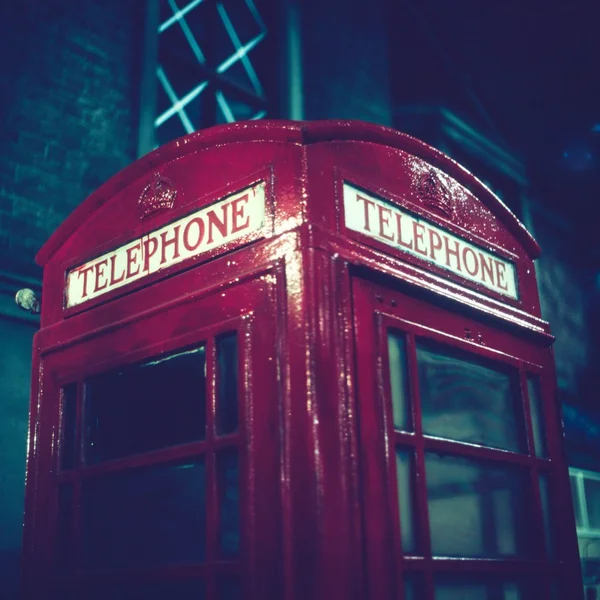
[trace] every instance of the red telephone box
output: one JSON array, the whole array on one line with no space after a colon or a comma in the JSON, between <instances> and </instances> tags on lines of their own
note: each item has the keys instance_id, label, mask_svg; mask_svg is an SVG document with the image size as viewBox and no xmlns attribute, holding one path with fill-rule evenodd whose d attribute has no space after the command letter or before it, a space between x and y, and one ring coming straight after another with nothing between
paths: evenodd
<instances>
[{"instance_id":1,"label":"red telephone box","mask_svg":"<svg viewBox=\"0 0 600 600\"><path fill-rule=\"evenodd\" d=\"M575 600L582 597L574 520L563 446L549 326L541 319L534 264L540 248L508 209L478 180L446 156L408 136L381 127L357 122L263 122L218 127L177 140L134 163L85 200L37 255L45 273L41 329L35 340L24 542L23 582L26 599L164 599Z\"/></svg>"}]
</instances>

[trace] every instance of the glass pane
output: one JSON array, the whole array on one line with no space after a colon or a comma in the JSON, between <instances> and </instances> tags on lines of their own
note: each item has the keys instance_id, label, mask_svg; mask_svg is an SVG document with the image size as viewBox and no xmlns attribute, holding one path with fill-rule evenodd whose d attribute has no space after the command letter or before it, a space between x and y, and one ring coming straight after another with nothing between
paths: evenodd
<instances>
[{"instance_id":1,"label":"glass pane","mask_svg":"<svg viewBox=\"0 0 600 600\"><path fill-rule=\"evenodd\" d=\"M202 55L202 49L192 43L179 24L168 27L159 37L158 52L158 61L167 80L167 84L173 91L177 98L181 99L202 81L206 74L206 70L199 59ZM163 87L163 83L159 81L158 86Z\"/></svg>"},{"instance_id":2,"label":"glass pane","mask_svg":"<svg viewBox=\"0 0 600 600\"><path fill-rule=\"evenodd\" d=\"M404 600L422 600L423 596L422 575L417 573L405 573L403 577L404 583Z\"/></svg>"},{"instance_id":3,"label":"glass pane","mask_svg":"<svg viewBox=\"0 0 600 600\"><path fill-rule=\"evenodd\" d=\"M56 545L57 549L57 567L58 571L62 572L69 570L73 567L73 540L72 536L73 512L73 487L69 484L65 484L58 487L57 535Z\"/></svg>"},{"instance_id":4,"label":"glass pane","mask_svg":"<svg viewBox=\"0 0 600 600\"><path fill-rule=\"evenodd\" d=\"M445 438L515 451L523 450L523 433L521 411L517 409L516 399L519 398L518 374L514 371L490 365L458 351L419 342L417 352L422 416L424 433Z\"/></svg>"},{"instance_id":5,"label":"glass pane","mask_svg":"<svg viewBox=\"0 0 600 600\"><path fill-rule=\"evenodd\" d=\"M251 120L261 113L264 117L264 105L254 102L249 102L244 98L228 90L221 90L216 92L215 96L218 108L217 119L218 124L242 120Z\"/></svg>"},{"instance_id":6,"label":"glass pane","mask_svg":"<svg viewBox=\"0 0 600 600\"><path fill-rule=\"evenodd\" d=\"M250 63L246 61L235 61L227 70L225 76L229 81L234 82L241 88L252 93L253 91L262 97L262 86L256 75L256 72L253 67L254 61Z\"/></svg>"},{"instance_id":7,"label":"glass pane","mask_svg":"<svg viewBox=\"0 0 600 600\"><path fill-rule=\"evenodd\" d=\"M86 600L201 600L206 599L204 581L198 580L176 580L174 581L159 581L116 584L97 584L85 594Z\"/></svg>"},{"instance_id":8,"label":"glass pane","mask_svg":"<svg viewBox=\"0 0 600 600\"><path fill-rule=\"evenodd\" d=\"M128 366L90 378L86 385L85 410L86 434L86 461L91 464L203 439L205 435L206 412L205 352L202 348L170 355L148 362Z\"/></svg>"},{"instance_id":9,"label":"glass pane","mask_svg":"<svg viewBox=\"0 0 600 600\"><path fill-rule=\"evenodd\" d=\"M236 332L217 338L217 351L218 387L216 411L217 434L228 434L236 431L238 426L238 361L237 338Z\"/></svg>"},{"instance_id":10,"label":"glass pane","mask_svg":"<svg viewBox=\"0 0 600 600\"><path fill-rule=\"evenodd\" d=\"M219 546L221 556L225 558L234 558L238 556L240 548L240 512L239 489L240 484L238 455L236 450L230 450L219 454L217 460L217 468L219 503Z\"/></svg>"},{"instance_id":11,"label":"glass pane","mask_svg":"<svg viewBox=\"0 0 600 600\"><path fill-rule=\"evenodd\" d=\"M585 497L588 515L589 527L593 529L600 529L600 480L590 479L585 478L584 481Z\"/></svg>"},{"instance_id":12,"label":"glass pane","mask_svg":"<svg viewBox=\"0 0 600 600\"><path fill-rule=\"evenodd\" d=\"M413 554L417 551L416 520L416 509L414 501L414 460L412 452L404 450L396 449L396 460L397 482L400 522L402 550L406 553Z\"/></svg>"},{"instance_id":13,"label":"glass pane","mask_svg":"<svg viewBox=\"0 0 600 600\"><path fill-rule=\"evenodd\" d=\"M539 474L539 482L540 496L542 508L542 515L545 534L546 545L546 549L549 557L553 557L553 545L552 524L549 488L548 476L545 474Z\"/></svg>"},{"instance_id":14,"label":"glass pane","mask_svg":"<svg viewBox=\"0 0 600 600\"><path fill-rule=\"evenodd\" d=\"M571 474L570 479L571 492L573 501L576 523L577 528L582 526L582 519L580 502L578 490L578 485L577 478Z\"/></svg>"},{"instance_id":15,"label":"glass pane","mask_svg":"<svg viewBox=\"0 0 600 600\"><path fill-rule=\"evenodd\" d=\"M220 13L225 21L229 21L235 32L235 35L243 45L254 39L262 33L261 22L259 14L252 10L249 2L241 2L231 1L229 2L223 2L222 5L227 10Z\"/></svg>"},{"instance_id":16,"label":"glass pane","mask_svg":"<svg viewBox=\"0 0 600 600\"><path fill-rule=\"evenodd\" d=\"M412 425L408 368L406 350L406 339L404 335L393 333L388 333L388 347L390 378L390 384L392 401L394 429L408 431L412 430Z\"/></svg>"},{"instance_id":17,"label":"glass pane","mask_svg":"<svg viewBox=\"0 0 600 600\"><path fill-rule=\"evenodd\" d=\"M528 392L530 403L530 407L535 454L541 457L547 456L547 450L543 411L543 407L541 393L540 378L536 375L529 374L527 377Z\"/></svg>"},{"instance_id":18,"label":"glass pane","mask_svg":"<svg viewBox=\"0 0 600 600\"><path fill-rule=\"evenodd\" d=\"M432 552L436 556L463 557L498 557L523 556L528 554L528 517L531 513L527 490L529 485L526 472L517 469L469 459L426 453L426 473Z\"/></svg>"},{"instance_id":19,"label":"glass pane","mask_svg":"<svg viewBox=\"0 0 600 600\"><path fill-rule=\"evenodd\" d=\"M451 584L443 583L435 585L435 600L488 600L489 598L487 587L483 584L463 583L457 583Z\"/></svg>"},{"instance_id":20,"label":"glass pane","mask_svg":"<svg viewBox=\"0 0 600 600\"><path fill-rule=\"evenodd\" d=\"M215 95L215 89L214 84L207 82L205 86L202 82L197 89L198 93L185 107L185 113L195 131L196 130L216 124L217 105Z\"/></svg>"},{"instance_id":21,"label":"glass pane","mask_svg":"<svg viewBox=\"0 0 600 600\"><path fill-rule=\"evenodd\" d=\"M203 561L205 554L205 471L204 462L179 465L162 465L128 471L83 482L83 496L84 561L87 568L115 568L139 565L153 565Z\"/></svg>"},{"instance_id":22,"label":"glass pane","mask_svg":"<svg viewBox=\"0 0 600 600\"><path fill-rule=\"evenodd\" d=\"M61 430L62 442L60 451L61 469L69 469L74 468L77 454L76 449L76 422L77 400L77 383L71 383L64 387L62 391L62 425Z\"/></svg>"},{"instance_id":23,"label":"glass pane","mask_svg":"<svg viewBox=\"0 0 600 600\"><path fill-rule=\"evenodd\" d=\"M479 578L472 577L461 579L449 577L445 578L439 577L435 584L435 600L540 600L540 590L539 586L514 582L494 581L483 581Z\"/></svg>"},{"instance_id":24,"label":"glass pane","mask_svg":"<svg viewBox=\"0 0 600 600\"><path fill-rule=\"evenodd\" d=\"M242 588L240 580L236 577L228 577L226 578L222 578L218 581L217 596L217 600L242 600Z\"/></svg>"}]
</instances>

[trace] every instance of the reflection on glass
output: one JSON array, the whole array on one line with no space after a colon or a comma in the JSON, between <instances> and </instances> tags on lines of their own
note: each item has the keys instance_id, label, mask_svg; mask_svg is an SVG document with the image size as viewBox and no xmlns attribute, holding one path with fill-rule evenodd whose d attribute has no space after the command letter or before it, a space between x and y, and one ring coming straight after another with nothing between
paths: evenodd
<instances>
[{"instance_id":1,"label":"reflection on glass","mask_svg":"<svg viewBox=\"0 0 600 600\"><path fill-rule=\"evenodd\" d=\"M545 534L546 548L549 557L553 557L553 544L552 525L550 501L550 496L548 486L548 476L542 472L539 476L539 486L542 511L542 515Z\"/></svg>"},{"instance_id":2,"label":"reflection on glass","mask_svg":"<svg viewBox=\"0 0 600 600\"><path fill-rule=\"evenodd\" d=\"M391 332L388 335L388 349L389 361L390 383L392 402L394 429L408 431L412 429L410 397L407 356L406 351L406 339L405 335Z\"/></svg>"},{"instance_id":3,"label":"reflection on glass","mask_svg":"<svg viewBox=\"0 0 600 600\"><path fill-rule=\"evenodd\" d=\"M403 575L404 589L404 600L420 600L423 598L422 579L421 575L417 573L406 573Z\"/></svg>"},{"instance_id":4,"label":"reflection on glass","mask_svg":"<svg viewBox=\"0 0 600 600\"><path fill-rule=\"evenodd\" d=\"M216 419L217 433L221 435L236 432L238 425L238 360L237 337L236 333L231 333L217 338L216 344L217 352L218 385L216 409Z\"/></svg>"},{"instance_id":5,"label":"reflection on glass","mask_svg":"<svg viewBox=\"0 0 600 600\"><path fill-rule=\"evenodd\" d=\"M588 515L589 527L593 529L600 529L600 480L584 478L585 497Z\"/></svg>"},{"instance_id":6,"label":"reflection on glass","mask_svg":"<svg viewBox=\"0 0 600 600\"><path fill-rule=\"evenodd\" d=\"M173 354L141 364L131 365L90 378L86 383L85 408L86 435L85 440L86 458L88 465L202 439L205 435L206 412L205 356L204 347L195 350Z\"/></svg>"},{"instance_id":7,"label":"reflection on glass","mask_svg":"<svg viewBox=\"0 0 600 600\"><path fill-rule=\"evenodd\" d=\"M242 587L239 578L230 576L226 578L222 578L218 580L217 591L217 600L242 600Z\"/></svg>"},{"instance_id":8,"label":"reflection on glass","mask_svg":"<svg viewBox=\"0 0 600 600\"><path fill-rule=\"evenodd\" d=\"M236 450L227 450L217 455L217 468L219 507L219 544L221 556L225 558L234 558L238 556L240 548L240 533L241 526L240 521L239 482L239 462Z\"/></svg>"},{"instance_id":9,"label":"reflection on glass","mask_svg":"<svg viewBox=\"0 0 600 600\"><path fill-rule=\"evenodd\" d=\"M487 586L484 584L462 583L455 583L453 584L437 584L435 587L435 600L488 600L489 598Z\"/></svg>"},{"instance_id":10,"label":"reflection on glass","mask_svg":"<svg viewBox=\"0 0 600 600\"><path fill-rule=\"evenodd\" d=\"M530 585L514 582L496 581L473 581L473 577L465 577L462 581L457 578L439 578L435 585L435 600L539 600L539 588L536 590L534 585Z\"/></svg>"},{"instance_id":11,"label":"reflection on glass","mask_svg":"<svg viewBox=\"0 0 600 600\"><path fill-rule=\"evenodd\" d=\"M205 554L205 469L203 460L191 464L175 465L161 465L131 470L84 481L82 489L83 503L84 561L86 568L115 568L141 565L145 566L203 561Z\"/></svg>"},{"instance_id":12,"label":"reflection on glass","mask_svg":"<svg viewBox=\"0 0 600 600\"><path fill-rule=\"evenodd\" d=\"M58 487L57 536L57 569L62 572L70 569L73 565L72 528L73 516L73 487L69 484L63 484Z\"/></svg>"},{"instance_id":13,"label":"reflection on glass","mask_svg":"<svg viewBox=\"0 0 600 600\"><path fill-rule=\"evenodd\" d=\"M518 469L462 458L426 453L426 473L432 552L436 556L461 557L484 557L491 558L516 556L523 557L529 553L528 540L528 529L530 506L526 473Z\"/></svg>"},{"instance_id":14,"label":"reflection on glass","mask_svg":"<svg viewBox=\"0 0 600 600\"><path fill-rule=\"evenodd\" d=\"M204 582L200 580L185 580L159 581L130 583L96 584L85 595L86 600L202 600L206 599Z\"/></svg>"},{"instance_id":15,"label":"reflection on glass","mask_svg":"<svg viewBox=\"0 0 600 600\"><path fill-rule=\"evenodd\" d=\"M397 482L400 522L402 550L408 554L413 554L417 551L416 526L416 513L414 499L413 453L407 450L403 450L396 448L396 462Z\"/></svg>"},{"instance_id":16,"label":"reflection on glass","mask_svg":"<svg viewBox=\"0 0 600 600\"><path fill-rule=\"evenodd\" d=\"M538 375L528 374L527 378L527 382L530 407L535 454L540 457L547 457L547 448L543 414L543 406L541 394L540 379Z\"/></svg>"},{"instance_id":17,"label":"reflection on glass","mask_svg":"<svg viewBox=\"0 0 600 600\"><path fill-rule=\"evenodd\" d=\"M419 341L417 353L423 428L424 434L515 451L523 451L522 411L517 409L519 394L518 373L488 364L455 350Z\"/></svg>"},{"instance_id":18,"label":"reflection on glass","mask_svg":"<svg viewBox=\"0 0 600 600\"><path fill-rule=\"evenodd\" d=\"M577 528L582 526L581 504L580 506L577 477L571 475L569 479L570 479L571 492L574 508L576 523Z\"/></svg>"},{"instance_id":19,"label":"reflection on glass","mask_svg":"<svg viewBox=\"0 0 600 600\"><path fill-rule=\"evenodd\" d=\"M77 400L77 383L71 383L64 387L62 391L62 425L61 429L62 441L60 452L61 468L66 470L74 467L77 455L76 450L76 422Z\"/></svg>"}]
</instances>

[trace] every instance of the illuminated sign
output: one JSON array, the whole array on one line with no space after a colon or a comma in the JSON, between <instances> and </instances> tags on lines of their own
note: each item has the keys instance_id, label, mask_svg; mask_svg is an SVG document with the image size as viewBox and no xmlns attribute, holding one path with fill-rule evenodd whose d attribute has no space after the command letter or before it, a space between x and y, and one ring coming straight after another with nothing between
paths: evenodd
<instances>
[{"instance_id":1,"label":"illuminated sign","mask_svg":"<svg viewBox=\"0 0 600 600\"><path fill-rule=\"evenodd\" d=\"M512 299L518 299L516 270L514 264L453 234L383 200L359 190L348 184L344 184L344 215L346 227L402 251L419 258Z\"/></svg>"},{"instance_id":2,"label":"illuminated sign","mask_svg":"<svg viewBox=\"0 0 600 600\"><path fill-rule=\"evenodd\" d=\"M145 235L73 269L67 273L66 294L67 307L73 307L186 260L200 255L260 230L265 223L265 186L263 182L234 194L210 206L206 207Z\"/></svg>"}]
</instances>

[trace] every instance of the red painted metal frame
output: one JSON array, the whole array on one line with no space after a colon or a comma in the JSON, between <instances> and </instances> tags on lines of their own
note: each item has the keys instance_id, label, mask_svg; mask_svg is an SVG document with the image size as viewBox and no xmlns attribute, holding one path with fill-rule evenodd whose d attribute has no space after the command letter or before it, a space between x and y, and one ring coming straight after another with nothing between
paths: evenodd
<instances>
[{"instance_id":1,"label":"red painted metal frame","mask_svg":"<svg viewBox=\"0 0 600 600\"><path fill-rule=\"evenodd\" d=\"M552 376L542 365L547 365L548 348L513 338L480 322L406 296L389 287L377 286L356 278L354 288L357 353L360 365L358 393L365 477L364 486L371 492L365 498L365 515L372 521L366 530L381 532L367 541L370 574L383 589L396 585L398 599L404 598L400 585L403 570L418 571L425 579L425 600L433 600L433 574L442 572L502 573L507 576L528 574L542 576L540 597L549 597L552 577L572 567L573 524L570 518L552 520L554 538L570 540L570 544L555 548L556 558L547 556L538 478L541 473L560 478L565 468L564 459L555 444L547 458L538 458L535 454L527 391L523 381L525 371L541 374L544 386ZM424 454L426 450L521 466L529 471L531 486L531 536L535 542L535 560L444 559L431 557ZM415 336L438 341L513 367L518 374L523 401L521 418L525 424L527 448L526 453L515 453L425 436L420 421L420 400L415 349ZM395 479L394 449L399 446L413 450L416 456L416 504L418 508L418 556L402 556ZM394 431L390 413L391 407L386 332L392 328L406 335L410 387L414 428L412 434ZM485 341L485 347L474 340L464 340L465 326L476 326ZM557 439L560 424L551 418L546 427L548 438ZM552 414L552 404L546 394L544 413ZM579 576L576 567L571 575L575 582ZM561 505L556 502L553 507L556 515ZM367 361L369 356L377 356L378 360ZM390 523L396 523L395 532L390 527Z\"/></svg>"},{"instance_id":2,"label":"red painted metal frame","mask_svg":"<svg viewBox=\"0 0 600 600\"><path fill-rule=\"evenodd\" d=\"M132 468L201 457L205 459L208 485L207 502L207 558L205 564L119 573L84 572L76 565L72 576L58 577L48 570L53 564L55 529L48 526L38 534L37 564L46 577L68 588L75 586L83 595L90 582L120 580L126 577L147 578L203 575L207 580L209 598L214 596L214 577L206 577L209 564L214 572L241 573L247 586L261 591L278 589L276 572L265 571L263 563L267 558L271 566L280 560L279 539L276 524L271 521L277 513L278 500L277 481L278 466L271 442L264 443L277 425L276 404L267 402L276 378L274 367L274 328L266 327L265 320L273 309L274 277L267 272L229 292L230 300L217 302L209 295L195 301L182 301L168 309L169 319L158 312L134 324L134 336L124 324L94 338L74 343L46 355L44 359L44 376L46 392L51 398L66 384L76 380L80 391L82 381L94 374L168 352L201 344L206 347L208 397L206 438L200 441L88 466L83 466L80 449L78 466L62 472L59 466L59 434L61 413L59 405L47 407L55 413L47 416L48 432L54 438L48 468L56 484L72 483L78 498L82 479L120 472ZM217 453L228 448L239 448L243 483L241 491L242 506L253 505L257 510L242 513L243 533L242 559L234 563L223 562L214 554L217 543L216 525L218 518L215 462ZM220 333L238 332L240 383L240 428L237 433L216 437L214 424L216 385L214 340ZM53 491L47 487L44 491L43 513L37 517L56 523L56 503ZM74 527L73 538L81 541L81 522ZM267 582L255 576L258 564L263 567L259 572L268 574ZM81 449L82 421L78 419L77 438ZM262 374L260 378L253 377L253 368ZM75 555L81 557L81 548L75 548ZM81 414L81 392L77 412ZM260 503L252 496L260 494ZM262 549L258 557L255 548Z\"/></svg>"},{"instance_id":3,"label":"red painted metal frame","mask_svg":"<svg viewBox=\"0 0 600 600\"><path fill-rule=\"evenodd\" d=\"M23 587L25 600L45 599L57 581L51 569L55 516L55 481L68 476L57 472L60 384L80 380L87 373L203 339L213 339L224 323L237 323L244 334L240 356L245 356L243 390L245 431L222 442L245 445L244 559L239 566L218 565L224 569L241 569L245 577L244 598L392 600L400 597L401 571L536 572L547 579L553 564L566 599L581 598L575 531L556 395L550 329L541 317L533 262L540 250L521 224L486 187L452 160L413 138L381 127L357 122L294 123L265 121L218 127L177 140L134 163L88 198L58 230L37 256L44 270L42 329L35 337L24 539ZM400 298L405 311L411 306L411 336L425 326L443 333L451 321L486 331L486 348L470 346L476 353L489 355L492 348L501 348L505 361L522 362L542 373L549 460L473 447L467 452L549 473L556 531L555 547L562 554L553 561L533 561L455 561L430 558L428 546L423 448L452 450L453 442L391 432L385 420L385 356L377 342L388 323L397 323ZM64 306L65 270L259 181L265 181L267 222L263 230L67 311ZM345 180L511 259L519 274L519 300L509 300L349 230L343 226L342 186ZM390 447L397 442L417 449L418 499L424 559L402 558L392 500ZM433 165L453 181L462 205L452 221L422 206L415 190L413 172ZM174 182L177 192L174 209L140 220L137 199L156 171ZM209 439L193 447L179 447L121 461L121 466L149 460L165 461L222 444ZM177 578L201 574L214 581L204 565L180 565L154 575ZM383 307L376 296L397 298L397 308ZM538 510L542 510L536 479L532 476L532 493ZM432 577L425 579L427 598L432 599ZM532 443L530 415L526 414L529 447ZM416 365L412 357L411 375L416 382ZM216 598L212 586L206 598Z\"/></svg>"}]
</instances>

